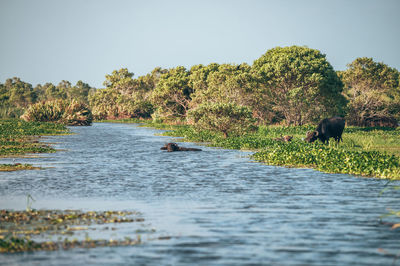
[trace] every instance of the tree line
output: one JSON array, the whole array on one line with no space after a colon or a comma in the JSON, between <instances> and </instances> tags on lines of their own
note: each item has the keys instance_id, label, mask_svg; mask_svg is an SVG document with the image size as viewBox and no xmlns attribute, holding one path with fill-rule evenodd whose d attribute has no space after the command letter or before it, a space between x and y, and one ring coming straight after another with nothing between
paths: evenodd
<instances>
[{"instance_id":1,"label":"tree line","mask_svg":"<svg viewBox=\"0 0 400 266\"><path fill-rule=\"evenodd\" d=\"M19 117L28 106L35 103L57 99L74 100L87 104L95 119L146 118L167 122L201 124L205 128L223 131L233 123L240 126L241 121L248 121L242 125L245 129L250 122L254 124L275 124L300 125L317 122L322 118L336 115L345 116L348 124L362 126L395 126L400 118L400 94L399 71L371 58L357 58L343 71L335 71L324 55L319 50L299 46L277 47L269 50L251 64L223 64L195 65L188 69L182 66L169 69L156 68L146 75L134 78L134 74L124 67L105 76L104 88L96 89L79 80L73 87L69 81L62 81L56 86L50 83L34 87L18 78L8 79L4 84L0 84L0 117Z\"/></svg>"},{"instance_id":2,"label":"tree line","mask_svg":"<svg viewBox=\"0 0 400 266\"><path fill-rule=\"evenodd\" d=\"M23 81L17 77L6 79L4 84L0 83L0 118L11 118L20 117L30 105L40 102L59 100L65 100L70 101L74 100L88 105L88 96L97 90L88 84L82 81L78 81L74 86L69 81L63 80L57 85L50 83L46 83L43 85L39 84L34 87L29 83Z\"/></svg>"}]
</instances>

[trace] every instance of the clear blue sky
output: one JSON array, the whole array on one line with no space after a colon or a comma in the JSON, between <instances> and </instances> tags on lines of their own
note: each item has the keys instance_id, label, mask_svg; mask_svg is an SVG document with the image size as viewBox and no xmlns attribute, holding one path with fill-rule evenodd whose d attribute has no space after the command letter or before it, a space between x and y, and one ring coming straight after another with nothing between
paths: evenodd
<instances>
[{"instance_id":1,"label":"clear blue sky","mask_svg":"<svg viewBox=\"0 0 400 266\"><path fill-rule=\"evenodd\" d=\"M336 70L344 70L348 64L358 57L371 57L376 61L385 63L400 70L400 0L244 0L240 1L226 0L158 0L127 1L117 0L104 1L100 0L0 0L0 82L4 83L7 78L16 76L34 85L47 82L57 83L64 79L71 81L74 85L78 79L100 88L104 80L104 76L116 69L126 67L137 76L144 75L158 66L168 68L182 65L188 68L194 64L223 63L251 63L269 49L278 46L303 45L316 49L327 55L328 60Z\"/></svg>"}]
</instances>

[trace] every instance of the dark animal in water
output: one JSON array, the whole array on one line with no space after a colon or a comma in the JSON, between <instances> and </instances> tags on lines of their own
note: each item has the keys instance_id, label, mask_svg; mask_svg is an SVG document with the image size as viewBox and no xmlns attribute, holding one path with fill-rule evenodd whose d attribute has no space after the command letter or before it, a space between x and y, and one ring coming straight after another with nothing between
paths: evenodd
<instances>
[{"instance_id":1,"label":"dark animal in water","mask_svg":"<svg viewBox=\"0 0 400 266\"><path fill-rule=\"evenodd\" d=\"M194 148L190 148L180 147L175 143L168 143L159 149L163 150L167 150L168 152L181 151L201 151L201 149Z\"/></svg>"},{"instance_id":2,"label":"dark animal in water","mask_svg":"<svg viewBox=\"0 0 400 266\"><path fill-rule=\"evenodd\" d=\"M337 142L343 141L342 136L343 131L345 126L345 122L344 118L340 117L333 117L331 118L327 118L322 120L319 124L315 131L311 132L307 132L307 134L305 140L306 141L310 143L315 141L316 139L320 139L323 143L327 142L328 144L330 138L334 138Z\"/></svg>"},{"instance_id":3,"label":"dark animal in water","mask_svg":"<svg viewBox=\"0 0 400 266\"><path fill-rule=\"evenodd\" d=\"M294 136L289 136L288 135L284 136L283 137L281 136L280 138L276 138L273 140L277 141L281 141L288 142L292 141L293 137Z\"/></svg>"}]
</instances>

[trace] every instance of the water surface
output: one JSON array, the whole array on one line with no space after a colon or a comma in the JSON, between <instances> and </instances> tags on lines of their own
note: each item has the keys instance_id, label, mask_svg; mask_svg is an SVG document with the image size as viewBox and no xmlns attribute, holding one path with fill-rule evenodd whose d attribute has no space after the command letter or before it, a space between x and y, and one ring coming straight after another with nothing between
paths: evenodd
<instances>
[{"instance_id":1,"label":"water surface","mask_svg":"<svg viewBox=\"0 0 400 266\"><path fill-rule=\"evenodd\" d=\"M60 151L54 154L45 154L35 158L18 159L19 162L31 163L46 168L38 171L0 172L0 208L26 209L26 195L31 194L36 200L31 207L48 209L117 210L132 210L141 212L145 220L142 236L144 243L133 247L114 247L0 255L0 264L67 265L89 263L165 265L193 264L198 265L270 264L279 265L391 265L394 258L379 249L395 254L400 251L400 230L392 230L386 225L379 223L379 217L390 208L398 209L399 203L399 191L389 190L377 197L387 181L374 179L360 178L348 175L326 174L309 169L298 169L269 166L253 162L248 158L249 152L211 148L202 146L203 152L179 152L169 153L159 149L166 143L175 139L154 135L160 131L127 124L96 123L91 127L73 127L74 135L45 137L45 141L50 142ZM120 233L129 235L137 232L125 228ZM168 240L153 240L159 236L173 236ZM192 143L183 143L185 147L200 147ZM10 163L13 159L1 159L0 163Z\"/></svg>"}]
</instances>

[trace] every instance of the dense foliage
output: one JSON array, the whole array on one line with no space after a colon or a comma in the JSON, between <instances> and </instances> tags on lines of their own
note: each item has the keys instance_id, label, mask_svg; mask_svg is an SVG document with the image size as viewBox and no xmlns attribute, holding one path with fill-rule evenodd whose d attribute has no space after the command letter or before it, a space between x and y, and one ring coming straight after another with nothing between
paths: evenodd
<instances>
[{"instance_id":1,"label":"dense foliage","mask_svg":"<svg viewBox=\"0 0 400 266\"><path fill-rule=\"evenodd\" d=\"M14 78L6 80L5 84L0 84L0 117L18 117L22 114L24 110L29 104L34 103L37 99L37 94L33 89L31 84L22 81L18 78Z\"/></svg>"},{"instance_id":2,"label":"dense foliage","mask_svg":"<svg viewBox=\"0 0 400 266\"><path fill-rule=\"evenodd\" d=\"M250 109L246 107L241 106L231 103L216 103L212 104L203 104L199 106L195 109L190 111L188 116L190 120L192 120L194 127L200 131L203 130L208 130L215 131L223 133L225 138L232 134L238 135L247 132L254 127L254 120L252 117L252 113Z\"/></svg>"},{"instance_id":3,"label":"dense foliage","mask_svg":"<svg viewBox=\"0 0 400 266\"><path fill-rule=\"evenodd\" d=\"M345 85L345 94L349 101L347 112L347 120L349 124L360 126L371 126L375 121L384 123L386 120L390 126L390 121L394 119L400 119L400 101L399 72L395 69L391 68L384 64L374 62L372 58L358 58L348 65L348 70L339 73ZM393 121L392 124L396 124L396 120Z\"/></svg>"},{"instance_id":4,"label":"dense foliage","mask_svg":"<svg viewBox=\"0 0 400 266\"><path fill-rule=\"evenodd\" d=\"M91 125L93 119L92 114L89 108L84 104L78 102L74 100L69 101L61 100L54 100L52 101L47 101L39 102L30 106L21 117L23 119L26 121L49 122L55 122L64 124L72 126L86 126Z\"/></svg>"},{"instance_id":5,"label":"dense foliage","mask_svg":"<svg viewBox=\"0 0 400 266\"><path fill-rule=\"evenodd\" d=\"M189 141L207 142L212 146L235 149L253 150L257 152L251 157L255 160L274 165L314 168L321 171L333 173L345 173L371 177L400 179L400 130L394 130L390 128L359 128L353 127L346 129L343 137L344 142L338 145L334 143L326 145L319 142L307 143L302 140L308 130L314 128L310 126L287 127L283 126L261 126L256 133L248 132L242 135L225 138L218 132L209 130L199 131L190 126L170 126L166 128L150 122L149 126L174 130L163 133L168 136L183 137ZM279 141L275 138L284 135L294 136L294 140L290 142Z\"/></svg>"},{"instance_id":6,"label":"dense foliage","mask_svg":"<svg viewBox=\"0 0 400 266\"><path fill-rule=\"evenodd\" d=\"M400 161L398 156L383 154L376 151L351 151L346 149L317 144L318 145L308 145L303 142L293 142L289 144L281 143L269 147L262 151L256 153L251 157L256 160L264 162L271 165L276 165L302 167L311 167L321 171L333 173L342 173L376 177L383 178L398 178L400 175Z\"/></svg>"},{"instance_id":7,"label":"dense foliage","mask_svg":"<svg viewBox=\"0 0 400 266\"><path fill-rule=\"evenodd\" d=\"M258 59L254 61L253 68L256 74L259 76L260 82L265 88L265 97L267 101L272 102L272 107L285 118L287 124L292 125L301 125L305 123L315 122L324 117L343 114L343 108L345 105L345 98L341 95L342 89L342 83L324 55L320 51L304 47L292 46L283 48L279 47L269 50L262 56Z\"/></svg>"},{"instance_id":8,"label":"dense foliage","mask_svg":"<svg viewBox=\"0 0 400 266\"><path fill-rule=\"evenodd\" d=\"M18 78L8 79L4 84L0 84L0 117L19 117L32 104L39 102L60 99L88 103L95 120L129 118L150 119L180 124L190 122L187 115L201 105L214 104L232 104L252 109L252 115L258 125L276 124L297 125L317 123L320 119L335 115L344 116L349 124L361 126L387 126L396 127L400 118L400 100L399 71L382 63L376 63L370 58L358 58L348 65L348 70L335 72L323 53L315 49L298 46L272 48L254 61L253 65L243 64L222 64L194 65L190 69L180 66L168 69L156 68L149 74L137 77L125 67L106 75L103 89L95 89L80 80L73 86L70 82L63 80L57 86L50 83L34 87Z\"/></svg>"},{"instance_id":9,"label":"dense foliage","mask_svg":"<svg viewBox=\"0 0 400 266\"><path fill-rule=\"evenodd\" d=\"M74 100L85 103L88 103L88 95L96 90L87 84L79 80L74 87L70 82L63 80L56 86L51 83L47 83L43 85L38 84L35 88L30 84L23 81L16 77L11 79L7 79L5 83L0 85L0 118L16 118L22 115L29 106L30 105L42 101L56 100L60 99L69 101Z\"/></svg>"},{"instance_id":10,"label":"dense foliage","mask_svg":"<svg viewBox=\"0 0 400 266\"><path fill-rule=\"evenodd\" d=\"M167 71L160 68L155 68L151 73L144 76L141 76L136 79L133 78L134 74L130 72L125 68L113 71L111 75L106 75L106 80L104 84L107 88L97 90L95 93L89 96L90 107L91 107L95 119L101 120L106 119L142 118L150 118L154 111L153 105L151 101L151 97L156 86L159 81L161 75Z\"/></svg>"},{"instance_id":11,"label":"dense foliage","mask_svg":"<svg viewBox=\"0 0 400 266\"><path fill-rule=\"evenodd\" d=\"M180 119L185 118L188 110L191 97L192 89L189 85L189 73L184 67L180 66L181 67L172 68L166 73L161 76L159 81L153 92L151 100L153 105L157 107L156 112L154 117L158 119Z\"/></svg>"},{"instance_id":12,"label":"dense foliage","mask_svg":"<svg viewBox=\"0 0 400 266\"><path fill-rule=\"evenodd\" d=\"M276 113L272 109L270 99L266 99L263 88L256 77L252 72L252 68L248 65L244 63L239 65L229 64L211 64L207 66L198 65L192 69L190 78L193 83L193 89L192 100L190 104L191 110L201 104L214 103L232 103L246 107L251 108L253 116L259 124L278 122Z\"/></svg>"}]
</instances>

